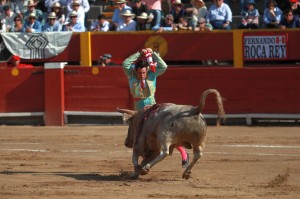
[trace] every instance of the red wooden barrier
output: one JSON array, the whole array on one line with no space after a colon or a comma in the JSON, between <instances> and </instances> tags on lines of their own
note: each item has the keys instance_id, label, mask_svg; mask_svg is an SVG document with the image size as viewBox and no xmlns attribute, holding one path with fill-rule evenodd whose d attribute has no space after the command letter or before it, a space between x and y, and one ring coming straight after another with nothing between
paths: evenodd
<instances>
[{"instance_id":1,"label":"red wooden barrier","mask_svg":"<svg viewBox=\"0 0 300 199\"><path fill-rule=\"evenodd\" d=\"M157 83L158 84L156 98L158 103L170 102L181 104L185 104L198 105L202 92L207 89L212 88L218 89L225 99L225 109L227 114L257 113L280 114L300 114L300 93L298 92L300 88L300 67L252 68L237 69L231 68L194 68L169 68L166 73L158 78ZM127 108L132 108L132 100L129 92L128 83L121 67L108 67L104 68L92 67L73 67L69 66L64 68L64 81L62 87L64 90L64 98L60 98L59 95L55 96L55 93L49 91L51 84L60 89L60 87L54 78L45 77L43 68L25 69L20 69L18 73L12 73L12 69L0 69L0 113L19 112L32 112L47 111L46 101L54 97L62 101L56 106L51 106L54 112L57 111L61 116L63 111L115 112L116 107ZM216 113L216 106L215 101L211 95L207 100L204 113ZM51 114L46 116L46 120L51 120L58 115ZM51 83L43 82L51 79Z\"/></svg>"}]
</instances>

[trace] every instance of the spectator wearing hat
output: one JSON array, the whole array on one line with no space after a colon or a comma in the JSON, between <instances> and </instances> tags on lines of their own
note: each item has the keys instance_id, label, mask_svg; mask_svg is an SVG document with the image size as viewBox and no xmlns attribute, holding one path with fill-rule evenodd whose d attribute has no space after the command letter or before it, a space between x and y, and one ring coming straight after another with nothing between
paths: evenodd
<instances>
[{"instance_id":1,"label":"spectator wearing hat","mask_svg":"<svg viewBox=\"0 0 300 199\"><path fill-rule=\"evenodd\" d=\"M24 19L26 20L28 18L30 14L34 13L35 15L35 19L41 23L41 25L44 25L46 21L46 17L42 11L38 9L36 9L36 5L38 5L33 1L35 0L29 0L27 6L27 10L24 14Z\"/></svg>"},{"instance_id":2,"label":"spectator wearing hat","mask_svg":"<svg viewBox=\"0 0 300 199\"><path fill-rule=\"evenodd\" d=\"M18 14L14 19L14 23L8 31L9 32L25 32L25 29L21 18Z\"/></svg>"},{"instance_id":3,"label":"spectator wearing hat","mask_svg":"<svg viewBox=\"0 0 300 199\"><path fill-rule=\"evenodd\" d=\"M57 20L57 18L55 12L50 12L48 15L48 19L46 24L42 27L42 32L58 32L62 31L62 26Z\"/></svg>"},{"instance_id":4,"label":"spectator wearing hat","mask_svg":"<svg viewBox=\"0 0 300 199\"><path fill-rule=\"evenodd\" d=\"M73 10L71 11L76 11L77 15L77 21L78 23L82 23L84 26L85 22L85 12L82 6L80 6L79 0L73 0L72 5L71 3ZM67 17L68 19L71 12L68 12Z\"/></svg>"},{"instance_id":5,"label":"spectator wearing hat","mask_svg":"<svg viewBox=\"0 0 300 199\"><path fill-rule=\"evenodd\" d=\"M281 9L277 6L277 2L274 0L269 0L267 4L267 8L264 10L263 21L263 28L278 28L281 19L282 13Z\"/></svg>"},{"instance_id":6,"label":"spectator wearing hat","mask_svg":"<svg viewBox=\"0 0 300 199\"><path fill-rule=\"evenodd\" d=\"M44 3L44 4L47 9L48 14L49 12L53 12L53 11L52 9L54 4L56 4L57 7L58 3L60 8L62 7L60 6L66 6L67 3L66 0L45 0Z\"/></svg>"},{"instance_id":7,"label":"spectator wearing hat","mask_svg":"<svg viewBox=\"0 0 300 199\"><path fill-rule=\"evenodd\" d=\"M299 19L296 17L294 17L293 11L292 9L288 9L283 12L283 16L280 22L279 27L280 29L295 28L299 28Z\"/></svg>"},{"instance_id":8,"label":"spectator wearing hat","mask_svg":"<svg viewBox=\"0 0 300 199\"><path fill-rule=\"evenodd\" d=\"M79 6L83 8L84 12L87 13L90 9L90 5L88 1L89 0L78 0ZM72 5L74 0L66 0L66 2L67 12L71 12L73 9Z\"/></svg>"},{"instance_id":9,"label":"spectator wearing hat","mask_svg":"<svg viewBox=\"0 0 300 199\"><path fill-rule=\"evenodd\" d=\"M60 3L59 2L55 2L57 3L52 4L51 8L51 12L55 12L57 19L58 22L63 25L64 24L66 19L63 8L62 8Z\"/></svg>"},{"instance_id":10,"label":"spectator wearing hat","mask_svg":"<svg viewBox=\"0 0 300 199\"><path fill-rule=\"evenodd\" d=\"M141 2L143 1L139 0L133 0L132 13L135 14L135 18L132 20L138 21L137 17L141 15L141 13L148 13L148 9L146 5Z\"/></svg>"},{"instance_id":11,"label":"spectator wearing hat","mask_svg":"<svg viewBox=\"0 0 300 199\"><path fill-rule=\"evenodd\" d=\"M172 3L172 7L170 13L173 17L174 19L174 23L178 25L179 23L179 19L184 16L185 16L185 11L184 6L181 2L181 0L176 0Z\"/></svg>"},{"instance_id":12,"label":"spectator wearing hat","mask_svg":"<svg viewBox=\"0 0 300 199\"><path fill-rule=\"evenodd\" d=\"M1 16L1 22L6 26L5 28L7 32L8 32L11 27L12 25L13 27L14 19L16 16L16 15L13 11L12 12L10 7L11 6L7 5L3 7L3 12Z\"/></svg>"},{"instance_id":13,"label":"spectator wearing hat","mask_svg":"<svg viewBox=\"0 0 300 199\"><path fill-rule=\"evenodd\" d=\"M123 24L124 22L124 18L122 14L125 13L126 10L132 11L132 8L130 6L126 5L127 1L125 0L117 0L116 3L118 6L114 11L112 18L112 21L117 28L119 24Z\"/></svg>"},{"instance_id":14,"label":"spectator wearing hat","mask_svg":"<svg viewBox=\"0 0 300 199\"><path fill-rule=\"evenodd\" d=\"M83 24L82 23L78 23L77 20L77 13L76 11L72 11L69 16L70 20L70 22L64 26L63 31L67 31L80 32L85 32L85 28Z\"/></svg>"},{"instance_id":15,"label":"spectator wearing hat","mask_svg":"<svg viewBox=\"0 0 300 199\"><path fill-rule=\"evenodd\" d=\"M41 23L37 20L36 21L36 17L35 13L30 13L24 25L25 31L25 32L30 33L35 33L42 32L42 27Z\"/></svg>"},{"instance_id":16,"label":"spectator wearing hat","mask_svg":"<svg viewBox=\"0 0 300 199\"><path fill-rule=\"evenodd\" d=\"M148 18L149 20L148 14L146 12L142 12L139 16L135 17L137 18L137 25L136 30L138 31L149 30L150 26L149 28L147 27L148 23Z\"/></svg>"},{"instance_id":17,"label":"spectator wearing hat","mask_svg":"<svg viewBox=\"0 0 300 199\"><path fill-rule=\"evenodd\" d=\"M116 32L117 31L123 32L132 31L136 31L136 26L137 22L132 19L135 17L135 13L134 15L130 10L126 10L122 15L124 19L124 22L120 24L118 24Z\"/></svg>"},{"instance_id":18,"label":"spectator wearing hat","mask_svg":"<svg viewBox=\"0 0 300 199\"><path fill-rule=\"evenodd\" d=\"M214 0L214 4L209 8L206 18L207 22L211 24L212 25L214 29L222 29L229 30L231 29L230 24L231 21L232 23L232 12L229 6L221 0Z\"/></svg>"},{"instance_id":19,"label":"spectator wearing hat","mask_svg":"<svg viewBox=\"0 0 300 199\"><path fill-rule=\"evenodd\" d=\"M105 32L109 31L110 27L110 23L105 19L105 15L103 14L99 14L98 17L98 21L97 21L93 23L92 24L90 28L91 31L98 31Z\"/></svg>"},{"instance_id":20,"label":"spectator wearing hat","mask_svg":"<svg viewBox=\"0 0 300 199\"><path fill-rule=\"evenodd\" d=\"M33 65L29 64L26 64L20 63L21 59L20 56L16 55L13 55L10 60L10 61L7 66L9 67L24 68L33 68Z\"/></svg>"},{"instance_id":21,"label":"spectator wearing hat","mask_svg":"<svg viewBox=\"0 0 300 199\"><path fill-rule=\"evenodd\" d=\"M99 57L98 66L104 67L113 65L112 60L111 62L112 56L111 54L105 54Z\"/></svg>"},{"instance_id":22,"label":"spectator wearing hat","mask_svg":"<svg viewBox=\"0 0 300 199\"><path fill-rule=\"evenodd\" d=\"M245 8L242 10L241 14L242 18L242 22L239 27L241 29L255 29L259 28L259 14L258 9L255 8L256 3L255 2L254 0L247 0Z\"/></svg>"},{"instance_id":23,"label":"spectator wearing hat","mask_svg":"<svg viewBox=\"0 0 300 199\"><path fill-rule=\"evenodd\" d=\"M150 11L149 17L151 20L151 29L153 30L157 30L160 26L161 21L162 17L162 8L161 1L163 0L142 0L142 2L148 7L149 13Z\"/></svg>"}]
</instances>

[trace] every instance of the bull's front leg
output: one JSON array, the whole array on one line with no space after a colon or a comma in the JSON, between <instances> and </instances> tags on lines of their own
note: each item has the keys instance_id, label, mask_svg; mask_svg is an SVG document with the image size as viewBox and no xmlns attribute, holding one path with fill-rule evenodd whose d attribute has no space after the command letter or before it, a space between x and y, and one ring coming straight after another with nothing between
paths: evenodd
<instances>
[{"instance_id":1,"label":"bull's front leg","mask_svg":"<svg viewBox=\"0 0 300 199\"><path fill-rule=\"evenodd\" d=\"M138 159L139 157L135 151L134 149L133 152L132 157L132 161L134 168L134 172L131 174L130 179L138 179L139 175L140 175L141 169L140 165L138 163Z\"/></svg>"}]
</instances>

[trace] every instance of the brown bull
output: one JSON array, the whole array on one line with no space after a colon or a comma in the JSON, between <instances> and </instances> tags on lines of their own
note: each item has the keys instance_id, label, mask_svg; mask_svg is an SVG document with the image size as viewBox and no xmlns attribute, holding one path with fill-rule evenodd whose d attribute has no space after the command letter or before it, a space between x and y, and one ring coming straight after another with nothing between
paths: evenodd
<instances>
[{"instance_id":1,"label":"brown bull","mask_svg":"<svg viewBox=\"0 0 300 199\"><path fill-rule=\"evenodd\" d=\"M128 114L132 116L128 121L129 127L127 137L125 141L125 147L133 148L132 163L133 161L135 171L131 177L135 179L139 177L139 175L147 174L150 168L162 160L168 155L172 155L173 149L179 146L184 146L187 148L193 148L193 159L183 173L182 178L187 179L190 177L192 168L201 156L205 143L207 126L204 118L201 113L204 106L206 97L211 93L215 94L218 107L218 115L217 124L220 124L220 119L224 117L225 113L223 107L222 98L217 90L209 89L203 93L198 107L194 107L189 105L163 104L153 105L151 108L137 112L125 109L118 109L119 112ZM141 155L143 159L140 165L138 159Z\"/></svg>"}]
</instances>

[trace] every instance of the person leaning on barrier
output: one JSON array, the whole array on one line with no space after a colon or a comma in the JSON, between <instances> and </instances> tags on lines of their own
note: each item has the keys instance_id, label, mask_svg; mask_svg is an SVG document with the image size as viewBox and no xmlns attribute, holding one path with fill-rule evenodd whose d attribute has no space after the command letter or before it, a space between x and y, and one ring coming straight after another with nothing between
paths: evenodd
<instances>
[{"instance_id":1,"label":"person leaning on barrier","mask_svg":"<svg viewBox=\"0 0 300 199\"><path fill-rule=\"evenodd\" d=\"M20 63L20 56L16 55L13 55L10 60L10 61L7 66L7 67L12 68L10 67L23 68L33 68L33 65L29 64L26 64Z\"/></svg>"},{"instance_id":2,"label":"person leaning on barrier","mask_svg":"<svg viewBox=\"0 0 300 199\"><path fill-rule=\"evenodd\" d=\"M158 27L152 29L152 30L156 30L157 33L160 33L166 31L176 31L177 29L176 24L174 24L173 20L174 20L173 16L170 14L166 15L166 16L164 20L161 24L160 27L156 28Z\"/></svg>"},{"instance_id":3,"label":"person leaning on barrier","mask_svg":"<svg viewBox=\"0 0 300 199\"><path fill-rule=\"evenodd\" d=\"M299 28L299 18L295 17L294 18L293 11L292 9L288 9L283 12L283 16L280 22L279 27L280 29L293 28Z\"/></svg>"},{"instance_id":4,"label":"person leaning on barrier","mask_svg":"<svg viewBox=\"0 0 300 199\"><path fill-rule=\"evenodd\" d=\"M263 20L263 28L278 28L281 19L282 13L281 9L277 6L277 2L274 0L269 0L267 3L267 7L264 11Z\"/></svg>"},{"instance_id":5,"label":"person leaning on barrier","mask_svg":"<svg viewBox=\"0 0 300 199\"><path fill-rule=\"evenodd\" d=\"M137 25L136 29L137 31L148 30L151 28L149 27L148 29L149 18L147 13L144 12L142 13L138 16L136 17L137 19Z\"/></svg>"}]
</instances>

